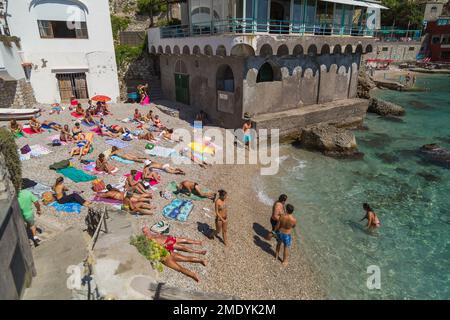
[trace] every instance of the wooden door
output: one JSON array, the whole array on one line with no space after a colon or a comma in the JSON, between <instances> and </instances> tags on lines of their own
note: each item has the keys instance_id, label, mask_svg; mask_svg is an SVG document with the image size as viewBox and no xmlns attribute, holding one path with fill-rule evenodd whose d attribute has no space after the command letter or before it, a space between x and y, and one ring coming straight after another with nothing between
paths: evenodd
<instances>
[{"instance_id":1,"label":"wooden door","mask_svg":"<svg viewBox=\"0 0 450 320\"><path fill-rule=\"evenodd\" d=\"M175 85L176 97L176 101L189 105L189 75L181 74L175 74Z\"/></svg>"}]
</instances>

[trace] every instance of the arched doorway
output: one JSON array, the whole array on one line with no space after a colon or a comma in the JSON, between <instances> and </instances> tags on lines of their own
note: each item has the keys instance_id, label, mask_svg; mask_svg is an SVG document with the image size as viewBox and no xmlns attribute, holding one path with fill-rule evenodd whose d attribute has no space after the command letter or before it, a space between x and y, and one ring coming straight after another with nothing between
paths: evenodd
<instances>
[{"instance_id":1,"label":"arched doorway","mask_svg":"<svg viewBox=\"0 0 450 320\"><path fill-rule=\"evenodd\" d=\"M216 76L216 82L217 90L222 91L230 92L234 92L234 77L233 72L230 66L228 65L221 65L218 69Z\"/></svg>"},{"instance_id":2,"label":"arched doorway","mask_svg":"<svg viewBox=\"0 0 450 320\"><path fill-rule=\"evenodd\" d=\"M174 75L175 79L175 91L176 101L186 104L189 104L189 76L186 65L182 60L177 60L175 67L175 71Z\"/></svg>"},{"instance_id":3,"label":"arched doorway","mask_svg":"<svg viewBox=\"0 0 450 320\"><path fill-rule=\"evenodd\" d=\"M280 67L276 65L269 62L266 62L259 68L257 77L256 81L257 83L264 82L281 81L281 72Z\"/></svg>"}]
</instances>

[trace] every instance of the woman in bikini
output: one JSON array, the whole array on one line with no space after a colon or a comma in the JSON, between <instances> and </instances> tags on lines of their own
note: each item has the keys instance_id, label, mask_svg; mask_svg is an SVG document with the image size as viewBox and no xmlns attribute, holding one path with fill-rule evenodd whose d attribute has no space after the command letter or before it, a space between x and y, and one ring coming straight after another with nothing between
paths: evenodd
<instances>
[{"instance_id":1,"label":"woman in bikini","mask_svg":"<svg viewBox=\"0 0 450 320\"><path fill-rule=\"evenodd\" d=\"M78 103L75 111L77 115L83 116L83 117L85 116L85 112L81 104L82 103Z\"/></svg>"},{"instance_id":2,"label":"woman in bikini","mask_svg":"<svg viewBox=\"0 0 450 320\"><path fill-rule=\"evenodd\" d=\"M151 162L150 163L146 161L144 163L145 165L143 170L142 179L143 181L147 182L151 180L161 181L161 176L159 175L154 171L152 169L150 166Z\"/></svg>"},{"instance_id":3,"label":"woman in bikini","mask_svg":"<svg viewBox=\"0 0 450 320\"><path fill-rule=\"evenodd\" d=\"M122 201L122 203L126 196L126 191L123 192L117 189L118 188L114 188L109 184L106 186L107 192L97 193L96 197L100 198L104 198ZM143 202L150 202L150 199L152 199L152 195L148 193L144 193L146 194L133 194L132 198L131 199L132 201Z\"/></svg>"},{"instance_id":4,"label":"woman in bikini","mask_svg":"<svg viewBox=\"0 0 450 320\"><path fill-rule=\"evenodd\" d=\"M157 208L153 206L152 207L149 203L142 201L136 200L133 196L133 192L127 192L127 193L123 201L122 209L128 212L133 214L146 215L153 215L153 210Z\"/></svg>"},{"instance_id":5,"label":"woman in bikini","mask_svg":"<svg viewBox=\"0 0 450 320\"><path fill-rule=\"evenodd\" d=\"M366 213L365 217L360 221L367 219L367 224L366 226L367 230L371 232L380 227L380 222L376 214L375 213L367 203L365 203L363 204L363 208L366 212Z\"/></svg>"},{"instance_id":6,"label":"woman in bikini","mask_svg":"<svg viewBox=\"0 0 450 320\"><path fill-rule=\"evenodd\" d=\"M141 140L145 140L151 142L157 141L156 140L152 133L148 132L144 132L146 133L141 133L138 135L138 139Z\"/></svg>"},{"instance_id":7,"label":"woman in bikini","mask_svg":"<svg viewBox=\"0 0 450 320\"><path fill-rule=\"evenodd\" d=\"M75 193L73 193L69 195L66 192L70 190L64 185L64 178L62 177L58 177L55 182L54 186L52 188L55 194L57 201L60 204L71 203L78 203L83 206L89 207L91 206L91 202L87 201L80 196L79 194Z\"/></svg>"},{"instance_id":8,"label":"woman in bikini","mask_svg":"<svg viewBox=\"0 0 450 320\"><path fill-rule=\"evenodd\" d=\"M143 118L141 114L138 109L135 109L135 111L133 115L133 120L139 122L143 120Z\"/></svg>"},{"instance_id":9,"label":"woman in bikini","mask_svg":"<svg viewBox=\"0 0 450 320\"><path fill-rule=\"evenodd\" d=\"M48 121L50 120L46 120L42 122L42 125L44 125L56 131L58 131L62 130L62 126L56 123L57 122Z\"/></svg>"},{"instance_id":10,"label":"woman in bikini","mask_svg":"<svg viewBox=\"0 0 450 320\"><path fill-rule=\"evenodd\" d=\"M228 246L227 229L228 226L227 207L226 201L227 197L227 192L224 190L218 190L219 197L215 202L215 211L216 215L215 222L215 226L216 228L210 236L211 240L221 232L222 232L222 239L225 246Z\"/></svg>"},{"instance_id":11,"label":"woman in bikini","mask_svg":"<svg viewBox=\"0 0 450 320\"><path fill-rule=\"evenodd\" d=\"M125 188L128 192L132 192L140 194L144 194L148 192L147 191L141 181L136 181L135 177L136 177L137 172L136 170L132 170L131 169L130 174L127 178L125 184Z\"/></svg>"},{"instance_id":12,"label":"woman in bikini","mask_svg":"<svg viewBox=\"0 0 450 320\"><path fill-rule=\"evenodd\" d=\"M83 140L85 138L83 132L83 131L80 125L80 122L76 121L78 122L75 122L75 126L72 129L72 136L73 140Z\"/></svg>"},{"instance_id":13,"label":"woman in bikini","mask_svg":"<svg viewBox=\"0 0 450 320\"><path fill-rule=\"evenodd\" d=\"M86 114L83 120L87 125L91 126L96 125L96 123L94 119L93 118L92 114L90 112L86 112Z\"/></svg>"},{"instance_id":14,"label":"woman in bikini","mask_svg":"<svg viewBox=\"0 0 450 320\"><path fill-rule=\"evenodd\" d=\"M148 158L137 156L132 154L124 153L122 150L115 146L114 145L111 149L111 151L110 156L114 155L123 159L132 161L140 163L144 163L147 159Z\"/></svg>"},{"instance_id":15,"label":"woman in bikini","mask_svg":"<svg viewBox=\"0 0 450 320\"><path fill-rule=\"evenodd\" d=\"M91 143L89 141L85 140L81 140L76 142L78 144L71 150L70 155L72 157L76 155L79 155L79 160L81 160L83 156L84 156L89 153L91 147Z\"/></svg>"},{"instance_id":16,"label":"woman in bikini","mask_svg":"<svg viewBox=\"0 0 450 320\"><path fill-rule=\"evenodd\" d=\"M116 137L120 136L120 133L114 133L109 130L105 123L104 118L101 118L97 127L97 131L100 136L105 136L113 138L118 138Z\"/></svg>"},{"instance_id":17,"label":"woman in bikini","mask_svg":"<svg viewBox=\"0 0 450 320\"><path fill-rule=\"evenodd\" d=\"M202 245L202 241L193 240L185 238L169 236L156 233L152 232L148 227L144 227L142 230L144 234L148 239L153 240L163 246L168 250L173 248L178 251L182 251L196 254L205 255L207 251L205 250L196 250L182 244Z\"/></svg>"},{"instance_id":18,"label":"woman in bikini","mask_svg":"<svg viewBox=\"0 0 450 320\"><path fill-rule=\"evenodd\" d=\"M152 121L152 122L154 121L153 112L154 111L150 110L149 111L147 115L143 117L145 119L142 119L146 122Z\"/></svg>"}]
</instances>

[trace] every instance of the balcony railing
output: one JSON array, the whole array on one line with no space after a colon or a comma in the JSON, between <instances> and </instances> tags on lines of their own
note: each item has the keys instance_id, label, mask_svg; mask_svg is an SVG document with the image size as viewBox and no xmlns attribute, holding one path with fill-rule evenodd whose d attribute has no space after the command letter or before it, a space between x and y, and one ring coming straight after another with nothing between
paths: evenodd
<instances>
[{"instance_id":1,"label":"balcony railing","mask_svg":"<svg viewBox=\"0 0 450 320\"><path fill-rule=\"evenodd\" d=\"M217 20L201 23L197 23L190 25L180 25L164 27L160 28L160 38L179 38L197 36L235 33L250 34L272 34L285 35L289 34L296 35L302 35L306 34L319 35L356 36L373 36L374 32L362 26L339 24L327 20L323 20L319 22L306 23L302 21L284 20L280 20L258 21L254 19L230 19L226 20Z\"/></svg>"},{"instance_id":2,"label":"balcony railing","mask_svg":"<svg viewBox=\"0 0 450 320\"><path fill-rule=\"evenodd\" d=\"M383 28L380 30L376 30L374 33L374 37L380 41L389 42L401 42L420 41L422 36L422 30L414 30L394 29Z\"/></svg>"}]
</instances>

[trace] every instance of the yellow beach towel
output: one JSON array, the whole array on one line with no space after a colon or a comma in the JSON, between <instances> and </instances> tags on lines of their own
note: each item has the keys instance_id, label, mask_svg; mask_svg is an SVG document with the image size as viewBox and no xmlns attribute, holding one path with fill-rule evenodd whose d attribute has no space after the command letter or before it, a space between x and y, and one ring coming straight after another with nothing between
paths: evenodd
<instances>
[{"instance_id":1,"label":"yellow beach towel","mask_svg":"<svg viewBox=\"0 0 450 320\"><path fill-rule=\"evenodd\" d=\"M189 147L195 152L200 153L213 155L215 153L215 149L213 147L204 145L200 143L194 142L193 142L189 144Z\"/></svg>"}]
</instances>

